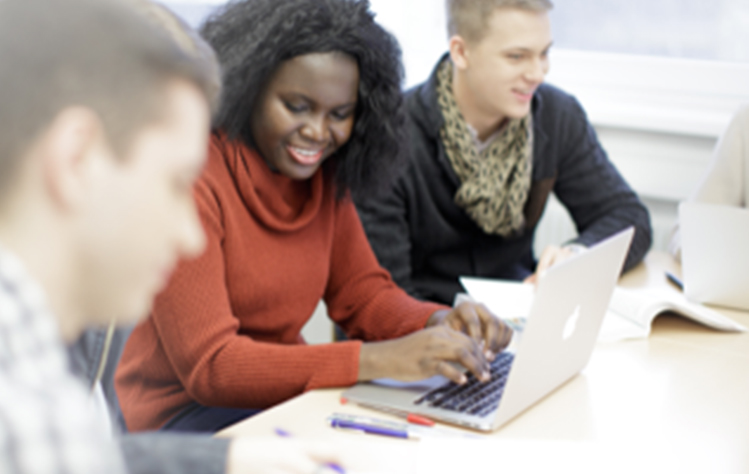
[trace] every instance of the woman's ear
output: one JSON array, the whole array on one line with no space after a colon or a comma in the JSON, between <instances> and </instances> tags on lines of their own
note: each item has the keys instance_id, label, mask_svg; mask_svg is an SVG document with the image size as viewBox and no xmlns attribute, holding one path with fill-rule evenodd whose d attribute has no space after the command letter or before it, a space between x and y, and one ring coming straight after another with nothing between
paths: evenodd
<instances>
[{"instance_id":1,"label":"woman's ear","mask_svg":"<svg viewBox=\"0 0 749 474\"><path fill-rule=\"evenodd\" d=\"M85 200L86 192L90 187L89 180L92 161L101 148L103 136L103 128L97 115L89 109L82 107L73 107L62 110L55 118L45 134L42 146L42 163L45 188L54 205L64 211L74 210Z\"/></svg>"},{"instance_id":2,"label":"woman's ear","mask_svg":"<svg viewBox=\"0 0 749 474\"><path fill-rule=\"evenodd\" d=\"M450 57L455 67L462 70L468 68L468 50L466 41L460 35L453 35L449 41L449 51Z\"/></svg>"}]
</instances>

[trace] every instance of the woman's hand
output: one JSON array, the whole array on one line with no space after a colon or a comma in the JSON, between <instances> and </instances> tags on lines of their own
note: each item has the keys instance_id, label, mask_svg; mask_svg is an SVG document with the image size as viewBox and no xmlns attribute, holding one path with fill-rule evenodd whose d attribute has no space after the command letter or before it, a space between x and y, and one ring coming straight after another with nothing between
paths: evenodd
<instances>
[{"instance_id":1,"label":"woman's hand","mask_svg":"<svg viewBox=\"0 0 749 474\"><path fill-rule=\"evenodd\" d=\"M359 380L369 380L382 377L386 377L404 381L416 381L436 375L442 375L456 383L462 384L467 381L463 368L468 369L478 380L488 381L490 377L488 360L492 360L496 354L506 348L512 336L512 330L482 305L465 302L453 309L436 311L428 320L426 329L402 338L383 342L363 344L360 355Z\"/></svg>"},{"instance_id":2,"label":"woman's hand","mask_svg":"<svg viewBox=\"0 0 749 474\"><path fill-rule=\"evenodd\" d=\"M360 350L359 380L363 381L386 377L404 381L413 381L420 380L436 375L442 375L459 384L464 384L468 380L460 367L464 367L471 371L479 380L487 381L490 377L488 364L480 343L464 334L445 325L436 325L401 338L380 342L364 343Z\"/></svg>"},{"instance_id":3,"label":"woman's hand","mask_svg":"<svg viewBox=\"0 0 749 474\"><path fill-rule=\"evenodd\" d=\"M511 341L513 330L493 314L482 304L463 302L455 308L448 310L441 310L434 313L427 322L426 327L444 325L465 334L482 346L486 359L494 360L495 355L505 349Z\"/></svg>"}]
</instances>

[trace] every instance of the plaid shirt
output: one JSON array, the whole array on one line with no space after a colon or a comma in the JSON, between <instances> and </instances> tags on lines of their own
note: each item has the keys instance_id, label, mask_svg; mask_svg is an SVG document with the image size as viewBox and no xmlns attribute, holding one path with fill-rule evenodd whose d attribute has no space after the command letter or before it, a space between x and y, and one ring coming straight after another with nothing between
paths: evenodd
<instances>
[{"instance_id":1,"label":"plaid shirt","mask_svg":"<svg viewBox=\"0 0 749 474\"><path fill-rule=\"evenodd\" d=\"M0 249L0 473L13 473L34 474L40 473L71 474L97 473L116 474L125 472L121 454L102 420L98 419L89 404L89 397L82 382L69 372L67 357L56 322L45 305L44 294L25 272L22 263L12 255Z\"/></svg>"}]
</instances>

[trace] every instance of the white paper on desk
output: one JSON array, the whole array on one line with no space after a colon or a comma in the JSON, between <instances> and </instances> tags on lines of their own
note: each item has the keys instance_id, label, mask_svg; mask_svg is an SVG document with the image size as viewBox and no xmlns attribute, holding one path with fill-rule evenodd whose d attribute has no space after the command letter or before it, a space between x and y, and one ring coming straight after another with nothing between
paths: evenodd
<instances>
[{"instance_id":1,"label":"white paper on desk","mask_svg":"<svg viewBox=\"0 0 749 474\"><path fill-rule=\"evenodd\" d=\"M462 276L458 280L475 302L482 303L497 316L508 319L517 318L525 318L529 313L533 300L535 287L531 284L526 284L516 281L480 278Z\"/></svg>"}]
</instances>

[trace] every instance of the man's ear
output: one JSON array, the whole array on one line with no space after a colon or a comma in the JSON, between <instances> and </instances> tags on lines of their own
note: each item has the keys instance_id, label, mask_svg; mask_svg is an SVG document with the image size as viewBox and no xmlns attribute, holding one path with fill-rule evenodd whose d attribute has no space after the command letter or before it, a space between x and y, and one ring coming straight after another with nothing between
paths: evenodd
<instances>
[{"instance_id":1,"label":"man's ear","mask_svg":"<svg viewBox=\"0 0 749 474\"><path fill-rule=\"evenodd\" d=\"M42 163L45 187L55 205L65 211L78 207L85 199L86 190L90 187L88 178L91 171L92 160L100 148L103 136L103 128L97 115L89 109L82 107L73 107L62 110L55 118L45 134Z\"/></svg>"},{"instance_id":2,"label":"man's ear","mask_svg":"<svg viewBox=\"0 0 749 474\"><path fill-rule=\"evenodd\" d=\"M449 40L449 51L450 57L455 67L462 70L466 69L469 63L468 58L468 47L464 38L458 35L454 35Z\"/></svg>"}]
</instances>

